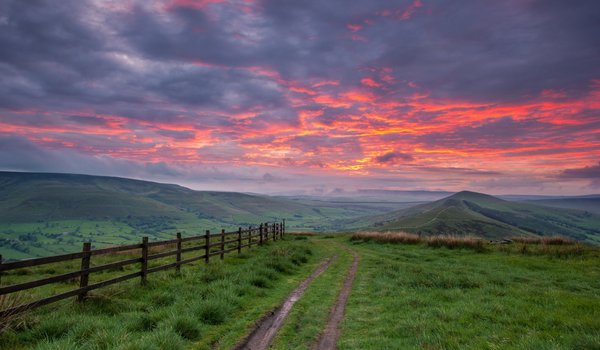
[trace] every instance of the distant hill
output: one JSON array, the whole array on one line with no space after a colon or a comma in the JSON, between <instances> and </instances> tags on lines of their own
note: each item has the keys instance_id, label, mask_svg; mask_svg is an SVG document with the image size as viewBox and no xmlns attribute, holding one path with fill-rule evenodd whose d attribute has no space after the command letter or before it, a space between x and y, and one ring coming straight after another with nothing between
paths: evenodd
<instances>
[{"instance_id":1,"label":"distant hill","mask_svg":"<svg viewBox=\"0 0 600 350\"><path fill-rule=\"evenodd\" d=\"M592 196L571 197L565 198L559 198L536 200L528 201L529 203L551 207L559 208L563 208L574 209L585 211L600 215L600 195L596 195Z\"/></svg>"},{"instance_id":2,"label":"distant hill","mask_svg":"<svg viewBox=\"0 0 600 350\"><path fill-rule=\"evenodd\" d=\"M261 222L287 219L289 229L323 230L336 228L335 222L340 219L385 212L381 210L323 203L296 201L290 199L230 192L197 191L176 185L114 177L69 174L0 172L0 253L6 258L23 258L69 252L80 249L82 241L91 240L96 247L140 240L140 236L147 235L154 239L172 238L176 231L180 231L187 235L203 233L206 228L214 232L223 228L228 230L243 226L255 225Z\"/></svg>"},{"instance_id":3,"label":"distant hill","mask_svg":"<svg viewBox=\"0 0 600 350\"><path fill-rule=\"evenodd\" d=\"M311 209L290 201L263 196L229 192L218 192L196 191L181 186L122 178L84 175L35 173L0 172L0 222L19 222L69 220L139 219L160 217L173 220L181 220L194 218L209 219L224 223L245 224L254 223L258 220L276 219L304 212Z\"/></svg>"},{"instance_id":4,"label":"distant hill","mask_svg":"<svg viewBox=\"0 0 600 350\"><path fill-rule=\"evenodd\" d=\"M473 192L463 191L437 201L365 219L363 223L377 230L401 230L429 235L434 234L456 234L463 235L467 234L480 236L488 238L499 238L520 235L528 236L543 235L564 235L583 241L600 243L600 216L580 210L552 208L528 203L506 201L489 195ZM359 227L361 222L357 220L352 225Z\"/></svg>"}]
</instances>

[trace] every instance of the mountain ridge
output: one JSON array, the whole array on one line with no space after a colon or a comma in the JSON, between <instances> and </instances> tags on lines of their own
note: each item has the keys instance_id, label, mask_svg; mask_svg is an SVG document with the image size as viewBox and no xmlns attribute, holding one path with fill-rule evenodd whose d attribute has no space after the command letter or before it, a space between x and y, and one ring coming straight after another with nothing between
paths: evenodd
<instances>
[{"instance_id":1,"label":"mountain ridge","mask_svg":"<svg viewBox=\"0 0 600 350\"><path fill-rule=\"evenodd\" d=\"M429 203L418 205L413 207L365 219L371 223L370 227L380 231L393 230L402 230L426 235L443 234L463 235L468 234L494 239L520 235L518 236L562 235L592 243L600 243L600 216L580 210L552 208L528 203L507 201L490 195L469 191L462 191L448 197Z\"/></svg>"}]
</instances>

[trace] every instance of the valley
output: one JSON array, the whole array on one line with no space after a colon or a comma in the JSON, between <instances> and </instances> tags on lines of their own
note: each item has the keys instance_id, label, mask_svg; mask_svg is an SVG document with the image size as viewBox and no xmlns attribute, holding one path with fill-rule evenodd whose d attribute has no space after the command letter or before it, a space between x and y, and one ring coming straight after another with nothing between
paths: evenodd
<instances>
[{"instance_id":1,"label":"valley","mask_svg":"<svg viewBox=\"0 0 600 350\"><path fill-rule=\"evenodd\" d=\"M6 260L31 258L79 251L83 241L91 241L95 248L134 242L138 242L143 235L149 236L151 240L172 239L178 231L184 236L195 235L208 230L215 232L256 225L263 221L285 219L289 231L336 232L363 230L388 231L400 230L428 235L437 234L472 235L494 239L515 236L562 235L593 244L600 243L600 214L595 213L600 201L600 196L509 201L495 197L471 192L452 193L419 191L360 191L329 196L271 196L230 192L196 191L181 186L122 178L69 174L27 173L0 172L0 254Z\"/></svg>"}]
</instances>

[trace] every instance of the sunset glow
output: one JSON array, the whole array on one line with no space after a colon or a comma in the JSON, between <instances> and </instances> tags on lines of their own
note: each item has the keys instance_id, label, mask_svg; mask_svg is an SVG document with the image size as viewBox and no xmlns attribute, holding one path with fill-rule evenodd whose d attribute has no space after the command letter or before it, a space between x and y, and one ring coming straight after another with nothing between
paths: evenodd
<instances>
[{"instance_id":1,"label":"sunset glow","mask_svg":"<svg viewBox=\"0 0 600 350\"><path fill-rule=\"evenodd\" d=\"M369 188L390 189L475 190L493 193L586 194L600 191L600 66L599 25L590 14L599 9L594 2L564 11L569 3L535 1L465 2L393 1L347 2L231 0L125 1L77 1L30 3L26 1L4 1L0 7L0 92L0 166L1 170L69 172L119 176L178 183L195 188L270 193L296 191L311 193Z\"/></svg>"}]
</instances>

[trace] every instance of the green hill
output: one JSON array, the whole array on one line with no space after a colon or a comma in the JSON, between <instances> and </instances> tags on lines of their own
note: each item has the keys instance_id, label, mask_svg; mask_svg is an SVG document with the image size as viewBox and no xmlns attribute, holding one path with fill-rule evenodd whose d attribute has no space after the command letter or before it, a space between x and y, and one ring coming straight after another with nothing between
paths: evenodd
<instances>
[{"instance_id":1,"label":"green hill","mask_svg":"<svg viewBox=\"0 0 600 350\"><path fill-rule=\"evenodd\" d=\"M229 230L242 226L256 225L261 222L287 219L289 229L323 230L334 227L336 220L364 215L364 210L325 203L305 203L283 198L228 192L195 191L181 186L113 177L67 174L0 172L0 252L5 258L16 259L55 254L80 250L82 241L91 240L95 247L137 241L145 234L152 239L172 238L177 230L186 235L198 234L208 229L214 232L223 228Z\"/></svg>"},{"instance_id":2,"label":"green hill","mask_svg":"<svg viewBox=\"0 0 600 350\"><path fill-rule=\"evenodd\" d=\"M500 238L518 235L529 236L563 235L583 241L600 243L600 216L580 210L552 208L528 203L506 201L495 197L479 193L465 191L437 201L369 218L362 222L377 230L401 230L429 235L438 234L474 235L490 238ZM352 225L359 227L359 221L355 221Z\"/></svg>"},{"instance_id":3,"label":"green hill","mask_svg":"<svg viewBox=\"0 0 600 350\"><path fill-rule=\"evenodd\" d=\"M563 208L574 209L585 211L600 215L600 195L595 195L593 196L586 196L576 197L560 198L546 199L534 200L528 201L529 203L551 207L559 208Z\"/></svg>"}]
</instances>

